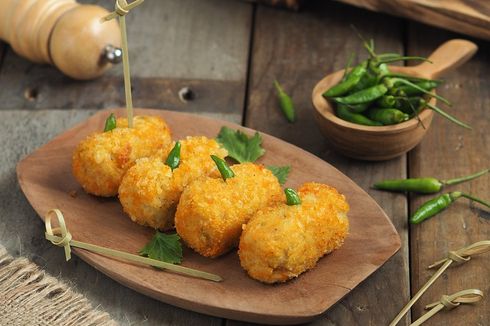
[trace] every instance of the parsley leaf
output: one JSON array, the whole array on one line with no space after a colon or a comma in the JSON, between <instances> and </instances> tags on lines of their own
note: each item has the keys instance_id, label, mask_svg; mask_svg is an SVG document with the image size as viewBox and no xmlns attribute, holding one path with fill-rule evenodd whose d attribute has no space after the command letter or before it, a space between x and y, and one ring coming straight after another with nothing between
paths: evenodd
<instances>
[{"instance_id":1,"label":"parsley leaf","mask_svg":"<svg viewBox=\"0 0 490 326\"><path fill-rule=\"evenodd\" d=\"M278 179L280 184L283 185L286 181L291 169L291 166L267 166L267 170L268 168L277 178Z\"/></svg>"},{"instance_id":2,"label":"parsley leaf","mask_svg":"<svg viewBox=\"0 0 490 326\"><path fill-rule=\"evenodd\" d=\"M247 162L254 162L266 152L261 146L262 138L257 131L253 137L249 137L244 133L238 130L235 131L227 127L222 127L216 139L228 152L228 156L240 163Z\"/></svg>"},{"instance_id":3,"label":"parsley leaf","mask_svg":"<svg viewBox=\"0 0 490 326\"><path fill-rule=\"evenodd\" d=\"M176 234L167 234L157 231L153 237L139 252L140 256L145 256L150 258L174 264L180 264L182 261L182 246L180 242L180 237Z\"/></svg>"}]
</instances>

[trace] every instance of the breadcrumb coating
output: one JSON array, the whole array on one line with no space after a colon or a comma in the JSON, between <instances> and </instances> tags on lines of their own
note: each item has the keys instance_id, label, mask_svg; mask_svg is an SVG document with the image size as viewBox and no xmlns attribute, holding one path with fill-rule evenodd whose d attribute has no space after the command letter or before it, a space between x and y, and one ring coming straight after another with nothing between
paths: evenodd
<instances>
[{"instance_id":1,"label":"breadcrumb coating","mask_svg":"<svg viewBox=\"0 0 490 326\"><path fill-rule=\"evenodd\" d=\"M321 257L340 247L348 233L349 223L346 215L349 208L344 196L338 193L335 188L317 183L307 183L298 189L298 194L303 202L299 205L288 206L284 203L258 211L252 218L249 223L243 226L243 232L241 236L238 251L241 265L252 278L267 283L285 282L314 267Z\"/></svg>"},{"instance_id":2,"label":"breadcrumb coating","mask_svg":"<svg viewBox=\"0 0 490 326\"><path fill-rule=\"evenodd\" d=\"M167 148L171 142L170 129L162 118L154 116L134 116L134 128L128 128L127 118L117 118L117 128L107 132L98 132L90 135L78 144L72 156L72 173L86 192L94 195L108 197L116 195L123 176L128 169L134 164L137 159L152 155L157 151Z\"/></svg>"},{"instance_id":3,"label":"breadcrumb coating","mask_svg":"<svg viewBox=\"0 0 490 326\"><path fill-rule=\"evenodd\" d=\"M246 163L230 166L236 176L225 181L216 175L194 181L183 191L175 217L175 224L177 232L187 245L202 255L209 257L216 257L223 254L237 246L242 229L242 224L247 223L250 217L259 209L284 200L284 194L276 177L267 169L263 166L250 163Z\"/></svg>"},{"instance_id":4,"label":"breadcrumb coating","mask_svg":"<svg viewBox=\"0 0 490 326\"><path fill-rule=\"evenodd\" d=\"M165 163L169 150L161 150L155 156L138 160L135 165L128 170L121 183L119 190L119 198L124 210L134 222L158 229L167 229L173 227L176 207L182 192L187 185L194 180L207 175L217 168L210 156L215 155L221 158L226 157L228 153L213 139L209 139L203 136L189 137L181 141L181 159L178 167L173 171Z\"/></svg>"}]
</instances>

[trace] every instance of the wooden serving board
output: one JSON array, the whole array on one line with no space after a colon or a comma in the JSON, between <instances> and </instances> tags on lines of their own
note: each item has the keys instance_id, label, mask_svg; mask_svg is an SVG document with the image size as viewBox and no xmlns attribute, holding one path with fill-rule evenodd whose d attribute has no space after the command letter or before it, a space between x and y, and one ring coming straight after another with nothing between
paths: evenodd
<instances>
[{"instance_id":1,"label":"wooden serving board","mask_svg":"<svg viewBox=\"0 0 490 326\"><path fill-rule=\"evenodd\" d=\"M490 41L490 1L486 0L447 0L443 1L439 0L335 0L345 3L375 11L378 11L393 15L404 17L442 28L484 39ZM362 29L362 26L357 27Z\"/></svg>"},{"instance_id":2,"label":"wooden serving board","mask_svg":"<svg viewBox=\"0 0 490 326\"><path fill-rule=\"evenodd\" d=\"M320 260L314 269L287 283L276 285L265 285L249 278L240 266L236 250L218 259L204 258L185 247L183 265L217 274L224 278L223 282L217 283L179 275L102 256L78 249L73 249L77 255L100 271L124 285L144 294L173 305L207 314L233 319L270 324L292 324L310 321L324 312L388 260L400 247L400 238L387 216L372 198L351 180L326 162L299 148L266 134L262 134L264 147L267 152L259 162L274 165L291 165L292 169L286 187L296 187L305 182L314 181L332 185L345 195L352 208L348 215L351 225L350 233L343 247ZM105 119L111 111L123 116L124 109L100 111L84 122L61 134L18 163L17 170L19 183L28 200L41 218L52 208L60 208L64 214L67 225L74 239L136 254L151 237L154 231L131 222L123 212L117 199L98 198L84 193L71 174L71 155L78 142L92 132L103 129ZM255 131L231 123L188 114L160 110L138 109L135 114L158 115L166 119L172 130L175 140L190 135L216 136L220 128L224 125L251 133ZM70 195L76 189L77 196Z\"/></svg>"}]
</instances>

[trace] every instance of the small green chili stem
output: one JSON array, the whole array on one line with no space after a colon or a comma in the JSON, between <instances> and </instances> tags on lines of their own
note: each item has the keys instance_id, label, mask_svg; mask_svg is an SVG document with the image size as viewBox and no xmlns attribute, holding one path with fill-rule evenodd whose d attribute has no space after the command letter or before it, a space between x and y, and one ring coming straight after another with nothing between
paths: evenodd
<instances>
[{"instance_id":1,"label":"small green chili stem","mask_svg":"<svg viewBox=\"0 0 490 326\"><path fill-rule=\"evenodd\" d=\"M420 60L426 62L432 63L433 62L427 59L427 58L416 56L397 56L399 57L394 57L386 59L378 60L378 62L379 64L384 63L389 63L398 61L403 60Z\"/></svg>"},{"instance_id":2,"label":"small green chili stem","mask_svg":"<svg viewBox=\"0 0 490 326\"><path fill-rule=\"evenodd\" d=\"M345 81L348 75L348 73L351 67L351 65L355 56L355 54L353 51L350 55L348 60L344 69L344 73L341 81Z\"/></svg>"},{"instance_id":3,"label":"small green chili stem","mask_svg":"<svg viewBox=\"0 0 490 326\"><path fill-rule=\"evenodd\" d=\"M421 125L423 129L427 129L426 128L423 122L419 116L419 114L418 110L414 108L413 104L405 97L406 100L408 104L410 109L416 117L418 121Z\"/></svg>"},{"instance_id":4,"label":"small green chili stem","mask_svg":"<svg viewBox=\"0 0 490 326\"><path fill-rule=\"evenodd\" d=\"M105 123L104 132L106 132L115 129L117 125L116 119L114 114L112 112L106 120Z\"/></svg>"},{"instance_id":5,"label":"small green chili stem","mask_svg":"<svg viewBox=\"0 0 490 326\"><path fill-rule=\"evenodd\" d=\"M296 191L290 188L287 188L283 191L285 192L287 205L293 206L291 205L297 205L301 204L301 200L299 196L296 192Z\"/></svg>"},{"instance_id":6,"label":"small green chili stem","mask_svg":"<svg viewBox=\"0 0 490 326\"><path fill-rule=\"evenodd\" d=\"M441 182L445 185L452 185L461 183L467 181L472 180L484 175L490 171L490 169L484 169L484 170L477 172L473 174L457 178L455 178L447 180L442 180Z\"/></svg>"},{"instance_id":7,"label":"small green chili stem","mask_svg":"<svg viewBox=\"0 0 490 326\"><path fill-rule=\"evenodd\" d=\"M282 111L284 115L289 122L294 122L296 117L294 106L293 102L290 96L283 90L281 86L276 79L275 81L274 79L274 85L276 89L278 96L279 104Z\"/></svg>"},{"instance_id":8,"label":"small green chili stem","mask_svg":"<svg viewBox=\"0 0 490 326\"><path fill-rule=\"evenodd\" d=\"M374 58L378 57L374 51L374 40L372 39L368 42L362 35L359 31L355 26L351 24L350 26L352 30L356 33L359 38L363 43L363 45L370 55L371 56Z\"/></svg>"},{"instance_id":9,"label":"small green chili stem","mask_svg":"<svg viewBox=\"0 0 490 326\"><path fill-rule=\"evenodd\" d=\"M413 83L402 78L388 78L387 81L388 84L392 84L389 86L393 86L395 83L399 82L399 83L407 85L420 91L421 92L426 94L432 97L434 97L440 100L450 106L451 106L451 103L446 99L441 96L438 95L424 89Z\"/></svg>"},{"instance_id":10,"label":"small green chili stem","mask_svg":"<svg viewBox=\"0 0 490 326\"><path fill-rule=\"evenodd\" d=\"M424 104L431 109L444 117L454 123L458 125L467 129L472 129L472 127L461 121L451 115L447 113L441 109L427 102L427 103Z\"/></svg>"},{"instance_id":11,"label":"small green chili stem","mask_svg":"<svg viewBox=\"0 0 490 326\"><path fill-rule=\"evenodd\" d=\"M170 167L172 171L178 167L180 163L181 144L178 140L175 145L171 151L170 152L165 162L166 165Z\"/></svg>"},{"instance_id":12,"label":"small green chili stem","mask_svg":"<svg viewBox=\"0 0 490 326\"><path fill-rule=\"evenodd\" d=\"M471 200L479 203L485 206L490 208L490 202L488 202L478 198L466 193L460 193L460 196L467 198Z\"/></svg>"},{"instance_id":13,"label":"small green chili stem","mask_svg":"<svg viewBox=\"0 0 490 326\"><path fill-rule=\"evenodd\" d=\"M383 77L395 77L408 79L409 81L418 82L430 82L437 83L438 86L444 82L443 80L435 79L429 79L411 76L412 75L407 75L402 73L398 73L390 72L388 73L383 75Z\"/></svg>"},{"instance_id":14,"label":"small green chili stem","mask_svg":"<svg viewBox=\"0 0 490 326\"><path fill-rule=\"evenodd\" d=\"M211 157L215 163L224 181L226 181L226 179L234 177L235 175L234 173L224 160L214 155L211 155Z\"/></svg>"}]
</instances>

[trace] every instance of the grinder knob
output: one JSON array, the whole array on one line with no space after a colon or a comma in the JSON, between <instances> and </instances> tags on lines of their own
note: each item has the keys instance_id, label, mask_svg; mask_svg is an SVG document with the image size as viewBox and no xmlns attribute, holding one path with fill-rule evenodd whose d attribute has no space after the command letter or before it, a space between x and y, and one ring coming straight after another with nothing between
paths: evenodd
<instances>
[{"instance_id":1,"label":"grinder knob","mask_svg":"<svg viewBox=\"0 0 490 326\"><path fill-rule=\"evenodd\" d=\"M103 74L112 64L120 61L121 52L118 48L121 44L121 39L119 27L115 20L100 23L102 18L110 13L102 7L91 5L80 5L70 10L62 15L54 27L49 42L49 50L52 63L57 67L65 74L73 78L84 80L96 78Z\"/></svg>"}]
</instances>

